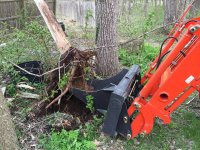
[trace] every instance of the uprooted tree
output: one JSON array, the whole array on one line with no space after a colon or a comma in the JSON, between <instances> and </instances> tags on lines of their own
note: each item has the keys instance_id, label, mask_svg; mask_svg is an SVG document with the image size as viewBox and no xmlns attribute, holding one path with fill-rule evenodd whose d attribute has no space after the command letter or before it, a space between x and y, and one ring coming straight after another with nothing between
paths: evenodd
<instances>
[{"instance_id":1,"label":"uprooted tree","mask_svg":"<svg viewBox=\"0 0 200 150\"><path fill-rule=\"evenodd\" d=\"M53 14L49 9L48 6L44 0L34 0L52 36L56 44L58 49L60 52L60 60L58 63L58 65L60 69L53 72L49 75L47 83L48 82L49 83L47 89L48 94L51 94L51 91L58 91L59 95L55 95L53 100L45 107L48 108L53 104L58 101L68 92L69 92L71 86L75 86L79 88L86 88L85 83L86 85L85 78L85 68L90 67L91 67L89 61L91 57L95 55L95 52L91 51L80 51L75 48L73 48L68 40L65 35L65 34L60 26L56 20ZM64 84L62 87L59 86L59 82L64 76L66 80Z\"/></svg>"}]
</instances>

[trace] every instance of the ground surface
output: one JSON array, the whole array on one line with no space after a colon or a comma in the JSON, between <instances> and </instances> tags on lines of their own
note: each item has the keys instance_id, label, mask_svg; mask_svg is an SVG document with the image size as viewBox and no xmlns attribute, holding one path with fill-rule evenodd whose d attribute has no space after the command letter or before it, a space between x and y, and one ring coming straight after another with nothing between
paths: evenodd
<instances>
[{"instance_id":1,"label":"ground surface","mask_svg":"<svg viewBox=\"0 0 200 150\"><path fill-rule=\"evenodd\" d=\"M101 124L97 128L99 136L94 141L98 150L112 150L139 149L143 150L150 149L164 149L168 150L187 149L195 150L200 148L199 139L200 109L200 101L198 100L198 96L195 94L188 99L186 103L177 110L172 116L172 123L169 125L162 125L156 124L152 133L144 138L136 138L132 140L128 141L124 138L120 136L111 139L107 137L100 133ZM24 101L28 101L28 104L21 104L22 100L15 98L16 99L11 101L15 104L10 106L14 121L16 125L17 132L22 149L38 149L41 135L50 133L51 129L55 129L56 131L60 131L63 127L67 130L78 129L81 124L83 125L87 119L89 121L93 119L90 114L87 110L83 109L84 106L85 105L79 102L75 102L74 106L79 106L79 111L57 112L53 112L57 109L53 110L46 112L39 116L32 116L31 111L27 110L34 102L34 100L23 100ZM10 101L9 97L7 100ZM70 109L74 110L75 108Z\"/></svg>"}]
</instances>

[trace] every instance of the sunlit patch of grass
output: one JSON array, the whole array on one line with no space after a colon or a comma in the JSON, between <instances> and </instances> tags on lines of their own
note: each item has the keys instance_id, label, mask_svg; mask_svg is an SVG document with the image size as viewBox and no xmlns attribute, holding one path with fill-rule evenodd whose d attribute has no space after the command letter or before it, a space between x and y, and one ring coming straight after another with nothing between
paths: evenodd
<instances>
[{"instance_id":1,"label":"sunlit patch of grass","mask_svg":"<svg viewBox=\"0 0 200 150\"><path fill-rule=\"evenodd\" d=\"M191 112L189 113L185 113L183 117L184 121L185 119L185 124L182 126L183 132L186 138L187 138L193 141L196 144L193 144L193 148L196 149L200 149L200 119L195 116L193 112L192 114Z\"/></svg>"},{"instance_id":2,"label":"sunlit patch of grass","mask_svg":"<svg viewBox=\"0 0 200 150\"><path fill-rule=\"evenodd\" d=\"M182 108L173 114L172 118L172 122L168 125L160 125L156 124L152 132L144 138L137 138L128 142L125 146L127 150L135 148L135 149L144 150L149 149L158 150L162 149L163 150L176 149L180 149L184 150L193 149L195 150L200 149L200 141L199 143L200 135L200 129L199 131L200 120L193 113L186 111ZM135 140L139 141L140 145L135 145Z\"/></svg>"}]
</instances>

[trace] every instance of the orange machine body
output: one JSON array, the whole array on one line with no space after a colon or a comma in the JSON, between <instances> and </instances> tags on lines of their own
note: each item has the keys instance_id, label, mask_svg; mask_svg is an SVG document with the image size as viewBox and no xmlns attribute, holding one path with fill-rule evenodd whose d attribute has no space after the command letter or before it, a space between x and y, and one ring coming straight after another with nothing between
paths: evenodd
<instances>
[{"instance_id":1,"label":"orange machine body","mask_svg":"<svg viewBox=\"0 0 200 150\"><path fill-rule=\"evenodd\" d=\"M178 106L182 104L189 95L196 90L199 91L200 89L200 68L199 70L200 62L200 18L194 18L186 21L181 21L177 24L175 26L169 36L174 37L169 39L162 51L160 56L155 59L150 68L144 76L141 81L144 86L142 90L140 91L139 96L134 99L132 105L129 107L128 112L129 116L132 121L131 125L132 133L132 138L133 138L140 134L146 134L150 133L153 127L154 121L156 117L163 121L164 124L170 124L170 115ZM163 59L158 68L158 61L161 57ZM132 115L137 111L138 113L136 117Z\"/></svg>"}]
</instances>

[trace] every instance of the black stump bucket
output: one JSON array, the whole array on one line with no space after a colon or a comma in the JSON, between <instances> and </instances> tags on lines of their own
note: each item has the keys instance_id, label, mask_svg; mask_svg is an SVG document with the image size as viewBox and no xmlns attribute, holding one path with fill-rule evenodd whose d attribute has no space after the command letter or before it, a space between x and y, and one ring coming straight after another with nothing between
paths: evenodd
<instances>
[{"instance_id":1,"label":"black stump bucket","mask_svg":"<svg viewBox=\"0 0 200 150\"><path fill-rule=\"evenodd\" d=\"M141 80L140 73L140 67L137 65L133 65L129 70L125 69L116 75L108 79L102 80L91 79L88 83L90 85L94 88L94 91L85 91L75 88L71 88L71 92L74 96L82 101L86 104L87 104L87 95L91 95L93 98L94 104L94 108L101 113L105 115L105 118L102 131L108 135L112 136L112 137L116 135L116 134L120 134L124 136L130 135L132 134L131 125L131 118L129 118L128 113L128 108L132 102L133 98L136 97L141 89L140 78Z\"/></svg>"},{"instance_id":2,"label":"black stump bucket","mask_svg":"<svg viewBox=\"0 0 200 150\"><path fill-rule=\"evenodd\" d=\"M43 70L42 63L39 61L28 61L30 62L26 62L18 64L18 66L19 66L29 72L33 74L39 75L43 74ZM26 72L16 67L14 67L16 71L19 71L19 75L22 77L26 77L30 82L41 82L43 81L43 77L39 77L34 75L29 74Z\"/></svg>"}]
</instances>

